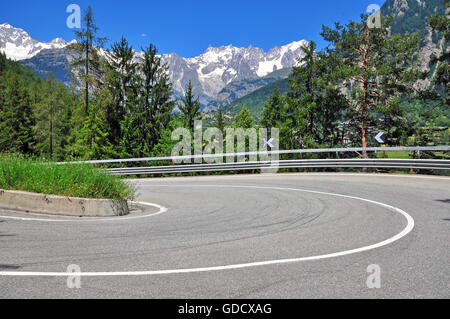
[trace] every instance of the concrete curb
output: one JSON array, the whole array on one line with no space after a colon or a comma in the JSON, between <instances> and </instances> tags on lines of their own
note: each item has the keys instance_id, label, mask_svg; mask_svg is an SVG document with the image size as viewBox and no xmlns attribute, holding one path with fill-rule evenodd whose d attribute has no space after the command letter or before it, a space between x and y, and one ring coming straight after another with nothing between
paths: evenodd
<instances>
[{"instance_id":1,"label":"concrete curb","mask_svg":"<svg viewBox=\"0 0 450 319\"><path fill-rule=\"evenodd\" d=\"M104 217L123 216L129 214L128 203L124 200L89 199L52 195L47 195L18 191L0 190L0 208L7 209L18 210L33 213L41 213L45 214L84 217Z\"/></svg>"}]
</instances>

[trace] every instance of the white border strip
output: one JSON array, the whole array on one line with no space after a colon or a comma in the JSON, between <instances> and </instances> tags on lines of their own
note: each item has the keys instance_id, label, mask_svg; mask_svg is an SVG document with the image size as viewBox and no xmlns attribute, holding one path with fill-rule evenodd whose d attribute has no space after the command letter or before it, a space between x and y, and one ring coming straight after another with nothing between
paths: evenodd
<instances>
[{"instance_id":1,"label":"white border strip","mask_svg":"<svg viewBox=\"0 0 450 319\"><path fill-rule=\"evenodd\" d=\"M169 210L162 206L156 204L144 202L132 202L130 203L141 205L153 207L160 209L158 212L145 215L136 216L120 217L120 216L112 218L97 218L87 217L75 219L68 219L63 217L60 219L38 218L28 217L24 217L6 216L0 215L0 218L23 221L53 222L59 222L57 223L66 222L101 222L120 221L138 219L153 217L167 212Z\"/></svg>"},{"instance_id":2,"label":"white border strip","mask_svg":"<svg viewBox=\"0 0 450 319\"><path fill-rule=\"evenodd\" d=\"M295 263L307 261L313 261L345 256L372 250L386 246L401 239L410 233L415 228L415 221L409 214L402 210L387 204L367 199L351 196L324 192L307 190L290 188L274 187L250 186L204 185L146 185L153 187L218 187L241 188L266 189L288 191L293 191L332 196L337 197L353 199L381 206L400 214L406 219L407 223L406 227L398 234L384 241L371 245L355 249L317 256L273 260L267 261L210 267L151 271L108 272L84 272L78 273L56 272L0 272L0 276L27 277L100 277L125 276L150 276L209 272L218 271L233 270L256 267Z\"/></svg>"}]
</instances>

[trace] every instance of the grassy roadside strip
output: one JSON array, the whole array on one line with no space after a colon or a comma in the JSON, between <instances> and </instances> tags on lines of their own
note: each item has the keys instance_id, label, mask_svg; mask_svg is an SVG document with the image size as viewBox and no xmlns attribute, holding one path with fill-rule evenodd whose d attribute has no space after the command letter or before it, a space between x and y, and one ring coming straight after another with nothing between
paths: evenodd
<instances>
[{"instance_id":1,"label":"grassy roadside strip","mask_svg":"<svg viewBox=\"0 0 450 319\"><path fill-rule=\"evenodd\" d=\"M101 199L133 199L135 191L132 187L123 180L116 176L111 175L90 165L59 165L42 161L29 159L19 155L0 155L0 189L11 190L24 191L49 195L58 195L74 197Z\"/></svg>"},{"instance_id":2,"label":"grassy roadside strip","mask_svg":"<svg viewBox=\"0 0 450 319\"><path fill-rule=\"evenodd\" d=\"M385 158L394 159L412 159L417 157L418 156L413 153L415 152L401 151L383 151L377 153L377 158L381 159ZM441 159L450 159L450 156L448 152L447 153L443 152L433 152L434 156L435 156ZM422 158L427 158L423 156L423 154L422 153Z\"/></svg>"}]
</instances>

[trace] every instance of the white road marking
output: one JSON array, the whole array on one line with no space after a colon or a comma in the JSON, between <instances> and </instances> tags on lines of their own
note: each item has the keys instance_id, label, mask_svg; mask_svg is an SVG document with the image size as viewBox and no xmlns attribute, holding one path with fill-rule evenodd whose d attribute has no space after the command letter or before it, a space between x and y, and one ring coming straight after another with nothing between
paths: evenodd
<instances>
[{"instance_id":1,"label":"white road marking","mask_svg":"<svg viewBox=\"0 0 450 319\"><path fill-rule=\"evenodd\" d=\"M155 213L144 215L124 217L119 217L121 216L110 218L92 218L88 217L75 219L71 219L61 216L61 219L38 218L28 217L4 216L0 215L0 218L8 219L13 220L27 221L50 222L59 222L57 223L66 222L104 222L115 221L113 222L128 220L147 218L156 216L167 212L169 210L162 206L156 204L144 202L133 202L131 203L147 206L154 207L159 209L159 211Z\"/></svg>"},{"instance_id":2,"label":"white road marking","mask_svg":"<svg viewBox=\"0 0 450 319\"><path fill-rule=\"evenodd\" d=\"M324 192L290 188L277 187L222 185L146 185L153 187L198 187L239 188L268 189L275 190L303 192L358 200L381 206L400 214L406 219L407 225L401 232L390 238L381 242L371 245L349 250L328 254L315 256L284 259L238 264L234 264L221 266L182 269L147 271L103 272L85 272L77 273L55 272L0 272L0 276L29 277L66 277L70 276L93 277L126 276L151 276L207 272L218 271L233 270L256 267L294 263L309 261L314 261L345 256L368 251L386 246L395 242L401 239L410 233L415 228L415 221L409 214L402 210L387 204L367 199L351 196Z\"/></svg>"}]
</instances>

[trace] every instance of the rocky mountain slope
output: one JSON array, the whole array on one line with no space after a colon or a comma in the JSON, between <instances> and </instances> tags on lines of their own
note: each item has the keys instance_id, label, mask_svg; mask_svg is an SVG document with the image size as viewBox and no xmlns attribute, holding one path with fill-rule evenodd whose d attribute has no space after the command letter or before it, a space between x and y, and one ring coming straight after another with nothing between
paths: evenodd
<instances>
[{"instance_id":1,"label":"rocky mountain slope","mask_svg":"<svg viewBox=\"0 0 450 319\"><path fill-rule=\"evenodd\" d=\"M69 52L64 47L59 49L46 49L41 51L32 58L19 61L22 65L34 71L38 75L42 78L45 78L49 72L52 72L56 78L67 85L69 85L72 79L70 74L69 65L69 61L71 56Z\"/></svg>"},{"instance_id":2,"label":"rocky mountain slope","mask_svg":"<svg viewBox=\"0 0 450 319\"><path fill-rule=\"evenodd\" d=\"M192 58L184 58L173 53L168 55L164 55L163 59L169 66L171 78L173 82L175 90L182 92L188 81L191 80L196 88L196 94L205 96L210 99L222 101L234 96L221 92L227 85L245 80L254 79L260 79L276 71L292 67L296 64L297 60L303 53L302 48L308 43L305 41L299 41L280 47L276 47L265 53L262 49L252 47L246 48L238 48L231 46L217 48L209 47L202 55Z\"/></svg>"},{"instance_id":3,"label":"rocky mountain slope","mask_svg":"<svg viewBox=\"0 0 450 319\"><path fill-rule=\"evenodd\" d=\"M428 23L428 17L436 13L445 14L445 8L442 0L387 0L383 6L381 11L384 16L393 15L394 19L392 26L392 33L397 33L402 34L419 32L423 41L419 56L418 66L421 71L430 70L430 64L432 56L438 56L443 50L447 50L448 46L443 37L433 33ZM418 87L426 87L430 85L429 79L418 82Z\"/></svg>"}]
</instances>

